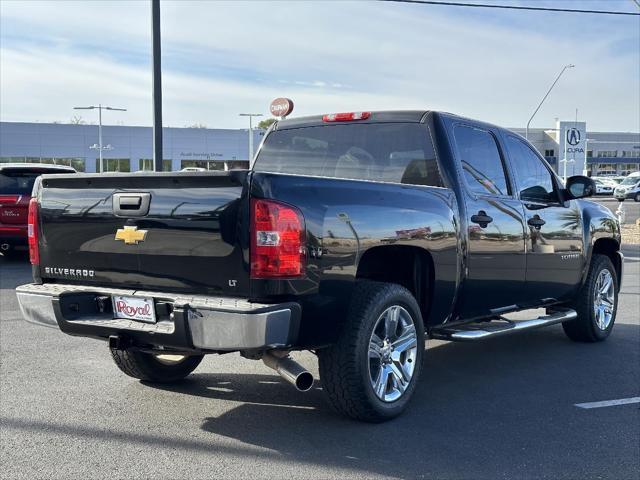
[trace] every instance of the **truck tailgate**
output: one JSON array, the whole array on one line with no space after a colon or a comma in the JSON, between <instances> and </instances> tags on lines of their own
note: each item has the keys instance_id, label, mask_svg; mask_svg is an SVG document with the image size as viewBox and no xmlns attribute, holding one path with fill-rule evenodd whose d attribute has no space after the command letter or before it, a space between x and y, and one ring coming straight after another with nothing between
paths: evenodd
<instances>
[{"instance_id":1,"label":"truck tailgate","mask_svg":"<svg viewBox=\"0 0 640 480\"><path fill-rule=\"evenodd\" d=\"M194 293L226 293L234 295L247 295L249 291L249 273L246 251L240 232L248 232L247 215L247 171L157 174L63 175L43 177L39 198L40 202L40 272L42 277L75 281L85 284L130 286L169 291L188 291Z\"/></svg>"}]
</instances>

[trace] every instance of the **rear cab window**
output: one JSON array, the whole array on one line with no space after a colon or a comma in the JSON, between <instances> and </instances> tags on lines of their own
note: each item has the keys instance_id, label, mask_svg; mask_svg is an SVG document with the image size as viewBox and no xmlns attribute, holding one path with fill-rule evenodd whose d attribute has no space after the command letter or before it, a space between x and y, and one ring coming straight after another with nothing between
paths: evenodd
<instances>
[{"instance_id":1,"label":"rear cab window","mask_svg":"<svg viewBox=\"0 0 640 480\"><path fill-rule=\"evenodd\" d=\"M374 123L360 124L348 123L274 130L267 136L256 159L254 171L397 183L444 187L437 163L434 149L426 126L418 123Z\"/></svg>"}]
</instances>

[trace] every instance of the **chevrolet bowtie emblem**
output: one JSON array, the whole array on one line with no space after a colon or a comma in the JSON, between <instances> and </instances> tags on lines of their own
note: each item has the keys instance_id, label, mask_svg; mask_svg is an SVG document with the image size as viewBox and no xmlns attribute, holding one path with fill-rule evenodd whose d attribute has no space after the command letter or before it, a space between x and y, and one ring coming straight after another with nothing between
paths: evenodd
<instances>
[{"instance_id":1,"label":"chevrolet bowtie emblem","mask_svg":"<svg viewBox=\"0 0 640 480\"><path fill-rule=\"evenodd\" d=\"M137 244L140 242L144 241L148 230L137 230L137 226L125 226L121 229L118 229L115 235L115 240L123 240L125 244Z\"/></svg>"}]
</instances>

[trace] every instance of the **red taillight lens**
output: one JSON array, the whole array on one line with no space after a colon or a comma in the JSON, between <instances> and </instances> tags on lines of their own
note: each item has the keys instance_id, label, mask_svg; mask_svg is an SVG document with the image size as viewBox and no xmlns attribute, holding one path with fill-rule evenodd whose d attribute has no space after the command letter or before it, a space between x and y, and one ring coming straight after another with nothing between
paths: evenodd
<instances>
[{"instance_id":1,"label":"red taillight lens","mask_svg":"<svg viewBox=\"0 0 640 480\"><path fill-rule=\"evenodd\" d=\"M15 195L0 195L0 205L12 205L16 204L19 198L19 196Z\"/></svg>"},{"instance_id":2,"label":"red taillight lens","mask_svg":"<svg viewBox=\"0 0 640 480\"><path fill-rule=\"evenodd\" d=\"M39 235L38 226L38 217L39 205L36 199L32 198L29 203L28 214L28 240L30 261L32 265L39 265L40 261L39 256L39 252L38 239Z\"/></svg>"},{"instance_id":3,"label":"red taillight lens","mask_svg":"<svg viewBox=\"0 0 640 480\"><path fill-rule=\"evenodd\" d=\"M296 277L304 274L305 258L305 232L303 215L295 208L275 201L267 200L251 199L251 278Z\"/></svg>"},{"instance_id":4,"label":"red taillight lens","mask_svg":"<svg viewBox=\"0 0 640 480\"><path fill-rule=\"evenodd\" d=\"M323 116L323 122L331 122L350 121L365 120L369 118L372 112L346 112L344 113L340 113L328 114Z\"/></svg>"}]
</instances>

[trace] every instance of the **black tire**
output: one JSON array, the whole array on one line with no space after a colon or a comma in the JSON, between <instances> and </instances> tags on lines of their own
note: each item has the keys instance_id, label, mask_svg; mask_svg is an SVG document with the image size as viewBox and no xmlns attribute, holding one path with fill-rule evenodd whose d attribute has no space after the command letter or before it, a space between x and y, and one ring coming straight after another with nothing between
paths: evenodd
<instances>
[{"instance_id":1,"label":"black tire","mask_svg":"<svg viewBox=\"0 0 640 480\"><path fill-rule=\"evenodd\" d=\"M635 194L634 201L636 202L640 202L640 192L639 192Z\"/></svg>"},{"instance_id":2,"label":"black tire","mask_svg":"<svg viewBox=\"0 0 640 480\"><path fill-rule=\"evenodd\" d=\"M616 198L617 201L621 203L624 202L624 199Z\"/></svg>"},{"instance_id":3,"label":"black tire","mask_svg":"<svg viewBox=\"0 0 640 480\"><path fill-rule=\"evenodd\" d=\"M593 254L588 275L586 280L570 307L576 310L578 315L576 319L562 323L564 331L569 338L575 341L586 342L597 342L605 340L610 334L613 328L618 305L618 281L615 269L609 257L599 254ZM601 328L597 322L594 305L597 293L596 288L598 278L605 269L610 273L614 287L612 317L606 328Z\"/></svg>"},{"instance_id":4,"label":"black tire","mask_svg":"<svg viewBox=\"0 0 640 480\"><path fill-rule=\"evenodd\" d=\"M329 403L337 412L358 420L370 422L381 422L394 418L404 411L414 392L421 373L424 348L424 328L419 306L410 292L401 285L368 281L359 281L355 287L345 324L337 343L318 352L320 377L325 395ZM416 343L415 358L408 360L406 356L404 362L414 362L413 373L404 391L395 401L383 401L374 392L369 354L369 343L383 313L393 306L402 306L404 316L408 312L415 327ZM378 363L380 369L383 363Z\"/></svg>"},{"instance_id":5,"label":"black tire","mask_svg":"<svg viewBox=\"0 0 640 480\"><path fill-rule=\"evenodd\" d=\"M184 378L194 371L203 359L203 355L185 356L183 360L176 362L170 362L162 361L153 354L139 351L134 349L120 350L111 348L110 350L113 359L118 368L127 375L144 381L158 383L168 383L177 381Z\"/></svg>"}]
</instances>

